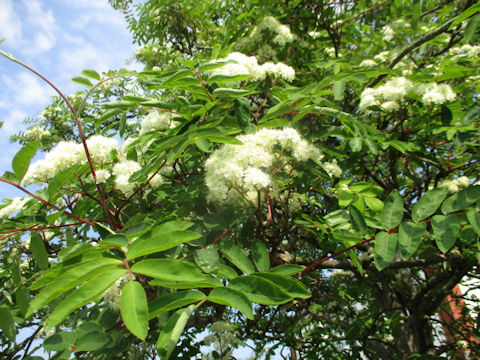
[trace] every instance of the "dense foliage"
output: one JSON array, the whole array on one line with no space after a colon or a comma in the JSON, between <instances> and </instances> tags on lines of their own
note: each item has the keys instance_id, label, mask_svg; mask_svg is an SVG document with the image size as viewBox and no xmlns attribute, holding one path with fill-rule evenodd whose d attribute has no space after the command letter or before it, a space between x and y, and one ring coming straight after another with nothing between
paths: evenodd
<instances>
[{"instance_id":1,"label":"dense foliage","mask_svg":"<svg viewBox=\"0 0 480 360\"><path fill-rule=\"evenodd\" d=\"M239 1L110 1L113 7L124 12L135 41L142 45L134 57L146 66L143 72L86 70L74 80L87 88L68 97L62 94L14 140L24 145L0 180L25 192L25 198L5 199L0 208L1 255L0 350L1 359L33 359L38 340L51 359L232 358L235 346L250 346L258 358L271 358L276 350L291 359L431 359L480 357L478 301L463 301L477 286L474 281L465 295L457 289L461 280L478 278L480 222L479 121L480 5L474 1L399 0ZM214 350L202 355L200 345L209 344ZM11 55L1 52L6 58L27 67ZM46 152L36 161L31 161L39 150Z\"/></svg>"}]
</instances>

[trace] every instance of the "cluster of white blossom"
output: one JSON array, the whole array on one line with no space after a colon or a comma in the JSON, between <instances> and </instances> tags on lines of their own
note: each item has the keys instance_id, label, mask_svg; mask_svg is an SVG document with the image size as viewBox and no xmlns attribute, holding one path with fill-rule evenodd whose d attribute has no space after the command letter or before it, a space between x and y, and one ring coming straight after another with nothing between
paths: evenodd
<instances>
[{"instance_id":1,"label":"cluster of white blossom","mask_svg":"<svg viewBox=\"0 0 480 360\"><path fill-rule=\"evenodd\" d=\"M383 36L383 40L388 41L392 40L395 34L395 33L392 27L388 25L384 27L382 31Z\"/></svg>"},{"instance_id":2,"label":"cluster of white blossom","mask_svg":"<svg viewBox=\"0 0 480 360\"><path fill-rule=\"evenodd\" d=\"M25 197L21 198L22 197L13 197L15 198L5 199L4 198L4 202L6 202L6 205L1 208L0 209L0 218L6 218L10 216L12 214L18 211L22 210L26 202L32 198Z\"/></svg>"},{"instance_id":3,"label":"cluster of white blossom","mask_svg":"<svg viewBox=\"0 0 480 360\"><path fill-rule=\"evenodd\" d=\"M179 122L172 120L173 114L169 112L164 112L152 111L146 116L141 120L140 127L140 135L154 130L164 130L176 127L179 123Z\"/></svg>"},{"instance_id":4,"label":"cluster of white blossom","mask_svg":"<svg viewBox=\"0 0 480 360\"><path fill-rule=\"evenodd\" d=\"M295 70L289 66L283 63L277 63L267 62L259 66L257 59L253 56L248 56L238 52L232 52L225 58L216 61L230 61L230 62L216 69L210 71L210 74L233 75L250 75L254 81L260 81L265 79L269 75L276 77L282 78L287 81L293 81L295 77Z\"/></svg>"},{"instance_id":5,"label":"cluster of white blossom","mask_svg":"<svg viewBox=\"0 0 480 360\"><path fill-rule=\"evenodd\" d=\"M84 150L83 145L70 141L61 141L52 150L45 155L45 158L37 161L30 166L24 178L23 182L25 185L34 184L40 185L41 183L46 182L60 172L67 169L73 165L86 163L87 159ZM113 150L119 150L118 142L114 138L109 138L99 135L95 135L86 140L93 163L98 165L102 165L111 161L111 155Z\"/></svg>"},{"instance_id":6,"label":"cluster of white blossom","mask_svg":"<svg viewBox=\"0 0 480 360\"><path fill-rule=\"evenodd\" d=\"M32 127L24 132L23 137L29 140L38 140L46 136L47 136L51 135L49 131L39 127Z\"/></svg>"},{"instance_id":7,"label":"cluster of white blossom","mask_svg":"<svg viewBox=\"0 0 480 360\"><path fill-rule=\"evenodd\" d=\"M264 42L264 36L263 32L268 31L272 32L274 35L273 42L278 45L282 47L289 43L294 42L295 36L291 32L290 27L282 24L272 16L265 16L262 20L255 28L253 32L251 33L250 38L257 42Z\"/></svg>"},{"instance_id":8,"label":"cluster of white blossom","mask_svg":"<svg viewBox=\"0 0 480 360\"><path fill-rule=\"evenodd\" d=\"M371 68L377 66L377 62L371 59L364 59L359 65L359 67L367 68Z\"/></svg>"},{"instance_id":9,"label":"cluster of white blossom","mask_svg":"<svg viewBox=\"0 0 480 360\"><path fill-rule=\"evenodd\" d=\"M120 300L123 286L124 286L129 282L135 280L135 276L131 273L128 273L119 278L112 286L105 291L103 295L103 299L108 307L113 310L118 311L120 310Z\"/></svg>"},{"instance_id":10,"label":"cluster of white blossom","mask_svg":"<svg viewBox=\"0 0 480 360\"><path fill-rule=\"evenodd\" d=\"M302 138L294 128L285 128L281 130L273 129L262 129L253 134L241 135L236 138L244 144L240 145L228 144L213 152L205 164L206 174L205 181L209 191L207 198L213 202L240 202L247 201L253 204L257 201L259 192L266 189L272 198L281 198L281 187L276 175L291 170L290 162L295 161L301 162L311 159L319 163L323 156L317 148ZM322 164L327 172L333 175L340 175L341 171L336 162Z\"/></svg>"},{"instance_id":11,"label":"cluster of white blossom","mask_svg":"<svg viewBox=\"0 0 480 360\"><path fill-rule=\"evenodd\" d=\"M62 109L58 106L51 105L44 110L42 112L38 117L38 119L43 120L44 120L50 117L54 114L62 111Z\"/></svg>"},{"instance_id":12,"label":"cluster of white blossom","mask_svg":"<svg viewBox=\"0 0 480 360\"><path fill-rule=\"evenodd\" d=\"M469 178L465 176L461 176L453 180L443 180L439 182L438 187L441 188L445 188L450 193L455 193L459 191L461 189L469 186L470 182Z\"/></svg>"},{"instance_id":13,"label":"cluster of white blossom","mask_svg":"<svg viewBox=\"0 0 480 360\"><path fill-rule=\"evenodd\" d=\"M468 58L473 59L477 58L480 54L480 46L478 45L474 45L466 44L459 47L454 47L448 50L449 55L453 55L454 60L455 59L460 58Z\"/></svg>"},{"instance_id":14,"label":"cluster of white blossom","mask_svg":"<svg viewBox=\"0 0 480 360\"><path fill-rule=\"evenodd\" d=\"M376 88L366 88L361 94L359 108L364 109L374 105L382 107L387 112L395 111L400 108L399 101L403 100L406 95L410 92L414 92L418 95L423 95L421 100L425 105L436 104L441 104L454 100L456 95L452 90L449 85L445 84L429 83L414 83L404 77L395 77Z\"/></svg>"}]
</instances>

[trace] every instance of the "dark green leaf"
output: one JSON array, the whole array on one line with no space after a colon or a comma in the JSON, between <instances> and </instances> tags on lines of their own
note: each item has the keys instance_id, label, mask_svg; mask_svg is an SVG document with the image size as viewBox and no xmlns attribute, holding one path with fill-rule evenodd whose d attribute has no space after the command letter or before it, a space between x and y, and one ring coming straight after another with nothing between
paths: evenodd
<instances>
[{"instance_id":1,"label":"dark green leaf","mask_svg":"<svg viewBox=\"0 0 480 360\"><path fill-rule=\"evenodd\" d=\"M218 245L220 250L223 254L233 264L239 269L246 274L250 274L254 272L254 268L251 262L243 252L243 250L236 246L231 241L223 240Z\"/></svg>"},{"instance_id":2,"label":"dark green leaf","mask_svg":"<svg viewBox=\"0 0 480 360\"><path fill-rule=\"evenodd\" d=\"M474 211L471 211L467 212L467 218L469 222L473 228L476 233L480 236L480 215L478 212Z\"/></svg>"},{"instance_id":3,"label":"dark green leaf","mask_svg":"<svg viewBox=\"0 0 480 360\"><path fill-rule=\"evenodd\" d=\"M251 303L247 296L240 292L230 288L219 287L212 290L208 296L208 300L215 303L229 306L237 308L239 311L249 319L254 319Z\"/></svg>"},{"instance_id":4,"label":"dark green leaf","mask_svg":"<svg viewBox=\"0 0 480 360\"><path fill-rule=\"evenodd\" d=\"M435 213L438 208L445 198L447 194L447 190L443 188L439 188L427 191L417 202L414 206L412 212L412 221L417 222L423 220Z\"/></svg>"},{"instance_id":5,"label":"dark green leaf","mask_svg":"<svg viewBox=\"0 0 480 360\"><path fill-rule=\"evenodd\" d=\"M270 266L270 262L269 253L264 243L258 240L254 240L252 243L251 252L253 260L258 270L264 272L269 271Z\"/></svg>"},{"instance_id":6,"label":"dark green leaf","mask_svg":"<svg viewBox=\"0 0 480 360\"><path fill-rule=\"evenodd\" d=\"M381 222L385 230L390 230L395 228L401 223L403 216L404 209L403 200L397 190L393 190L390 194L385 201L384 207L382 211L381 218Z\"/></svg>"},{"instance_id":7,"label":"dark green leaf","mask_svg":"<svg viewBox=\"0 0 480 360\"><path fill-rule=\"evenodd\" d=\"M48 254L46 250L45 244L40 236L37 232L31 232L30 244L30 248L36 262L41 269L47 269L49 264L48 259Z\"/></svg>"},{"instance_id":8,"label":"dark green leaf","mask_svg":"<svg viewBox=\"0 0 480 360\"><path fill-rule=\"evenodd\" d=\"M195 250L194 254L196 263L204 272L209 273L213 272L217 269L220 263L218 252L216 248L212 246L203 249Z\"/></svg>"},{"instance_id":9,"label":"dark green leaf","mask_svg":"<svg viewBox=\"0 0 480 360\"><path fill-rule=\"evenodd\" d=\"M161 332L158 339L157 344L157 348L158 354L162 360L168 360L178 341L183 331L188 320L195 309L195 305L190 305L189 307L176 311L168 320Z\"/></svg>"},{"instance_id":10,"label":"dark green leaf","mask_svg":"<svg viewBox=\"0 0 480 360\"><path fill-rule=\"evenodd\" d=\"M25 175L32 159L35 155L40 143L36 141L27 144L18 151L14 157L12 161L12 168L18 181L21 181Z\"/></svg>"},{"instance_id":11,"label":"dark green leaf","mask_svg":"<svg viewBox=\"0 0 480 360\"><path fill-rule=\"evenodd\" d=\"M76 347L75 352L83 351L96 351L101 349L107 347L111 341L109 336L103 332L98 330L94 330L87 333L80 337L79 338Z\"/></svg>"},{"instance_id":12,"label":"dark green leaf","mask_svg":"<svg viewBox=\"0 0 480 360\"><path fill-rule=\"evenodd\" d=\"M149 318L147 300L146 294L142 285L136 281L130 281L122 288L122 292L120 300L120 311L122 319L129 331L140 339L145 341L148 331L148 322Z\"/></svg>"},{"instance_id":13,"label":"dark green leaf","mask_svg":"<svg viewBox=\"0 0 480 360\"><path fill-rule=\"evenodd\" d=\"M447 216L437 215L432 217L432 224L433 234L437 245L440 250L445 253L453 246L457 238L460 227L460 219L456 216Z\"/></svg>"},{"instance_id":14,"label":"dark green leaf","mask_svg":"<svg viewBox=\"0 0 480 360\"><path fill-rule=\"evenodd\" d=\"M442 204L441 210L443 214L446 214L454 212L465 209L472 204L480 200L480 184L475 186L470 186L451 196Z\"/></svg>"},{"instance_id":15,"label":"dark green leaf","mask_svg":"<svg viewBox=\"0 0 480 360\"><path fill-rule=\"evenodd\" d=\"M148 303L149 315L149 319L153 319L161 314L190 304L205 299L205 295L200 291L196 291L189 290L185 291L181 291L159 297L152 301Z\"/></svg>"},{"instance_id":16,"label":"dark green leaf","mask_svg":"<svg viewBox=\"0 0 480 360\"><path fill-rule=\"evenodd\" d=\"M374 260L376 268L380 271L389 265L394 259L397 251L398 239L398 234L396 233L389 234L385 232L381 232L376 235L375 239Z\"/></svg>"},{"instance_id":17,"label":"dark green leaf","mask_svg":"<svg viewBox=\"0 0 480 360\"><path fill-rule=\"evenodd\" d=\"M1 306L0 307L0 328L5 336L8 338L13 341L15 340L16 331L15 324L13 317L9 309L5 307Z\"/></svg>"},{"instance_id":18,"label":"dark green leaf","mask_svg":"<svg viewBox=\"0 0 480 360\"><path fill-rule=\"evenodd\" d=\"M250 301L266 305L276 305L285 303L291 300L293 298L271 281L262 277L256 276L244 276L235 278L230 281L229 288L242 292L248 297Z\"/></svg>"},{"instance_id":19,"label":"dark green leaf","mask_svg":"<svg viewBox=\"0 0 480 360\"><path fill-rule=\"evenodd\" d=\"M354 230L361 236L363 236L369 232L368 228L365 222L365 220L361 212L355 207L350 205L349 208L349 215L353 225Z\"/></svg>"},{"instance_id":20,"label":"dark green leaf","mask_svg":"<svg viewBox=\"0 0 480 360\"><path fill-rule=\"evenodd\" d=\"M422 222L418 223L404 222L399 226L399 232L398 236L399 246L402 254L402 258L405 259L412 255L415 252L419 245L422 237L426 230L426 224Z\"/></svg>"},{"instance_id":21,"label":"dark green leaf","mask_svg":"<svg viewBox=\"0 0 480 360\"><path fill-rule=\"evenodd\" d=\"M270 271L273 273L277 273L279 274L288 276L297 274L304 270L305 267L300 265L290 264L283 264L285 265L280 265L275 267Z\"/></svg>"}]
</instances>

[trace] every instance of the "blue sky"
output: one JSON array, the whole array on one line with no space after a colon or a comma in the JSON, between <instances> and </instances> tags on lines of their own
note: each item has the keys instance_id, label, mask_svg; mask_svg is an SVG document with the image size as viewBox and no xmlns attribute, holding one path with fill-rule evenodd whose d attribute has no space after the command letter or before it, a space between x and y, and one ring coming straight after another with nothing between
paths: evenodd
<instances>
[{"instance_id":1,"label":"blue sky","mask_svg":"<svg viewBox=\"0 0 480 360\"><path fill-rule=\"evenodd\" d=\"M49 78L64 92L69 94L81 89L81 85L72 82L71 78L78 76L83 69L93 69L99 72L110 69L129 68L139 69L141 65L133 63L127 66L126 60L131 58L137 46L132 44L132 37L128 31L122 13L111 8L107 0L0 0L0 38L6 38L0 45L0 49L11 53L15 57L33 67ZM22 122L25 117L36 118L49 103L54 91L34 75L21 67L1 57L0 62L0 119L4 124L0 131L0 145L2 152L0 159L0 174L11 169L11 160L20 147L9 142L9 136L24 129ZM0 198L23 195L0 183Z\"/></svg>"}]
</instances>

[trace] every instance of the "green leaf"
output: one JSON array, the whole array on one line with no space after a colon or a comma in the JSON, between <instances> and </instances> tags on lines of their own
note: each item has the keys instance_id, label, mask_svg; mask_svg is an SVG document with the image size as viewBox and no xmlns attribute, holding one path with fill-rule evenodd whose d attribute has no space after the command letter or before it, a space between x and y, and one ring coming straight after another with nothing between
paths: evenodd
<instances>
[{"instance_id":1,"label":"green leaf","mask_svg":"<svg viewBox=\"0 0 480 360\"><path fill-rule=\"evenodd\" d=\"M46 324L46 328L51 328L59 324L71 313L82 306L86 305L101 294L115 282L115 281L126 273L126 269L111 269L111 270L103 272L90 279L79 288L66 297L54 310L49 317Z\"/></svg>"},{"instance_id":2,"label":"green leaf","mask_svg":"<svg viewBox=\"0 0 480 360\"><path fill-rule=\"evenodd\" d=\"M384 204L382 201L376 198L372 197L365 197L364 200L367 207L376 212L380 212L383 210Z\"/></svg>"},{"instance_id":3,"label":"green leaf","mask_svg":"<svg viewBox=\"0 0 480 360\"><path fill-rule=\"evenodd\" d=\"M209 245L209 247L202 249L195 250L194 254L196 263L204 272L209 273L213 272L219 267L220 261L218 251L215 247Z\"/></svg>"},{"instance_id":4,"label":"green leaf","mask_svg":"<svg viewBox=\"0 0 480 360\"><path fill-rule=\"evenodd\" d=\"M283 264L285 265L281 265L274 267L270 272L275 273L288 276L297 274L304 270L305 267L300 265L290 264Z\"/></svg>"},{"instance_id":5,"label":"green leaf","mask_svg":"<svg viewBox=\"0 0 480 360\"><path fill-rule=\"evenodd\" d=\"M109 258L101 258L99 259L90 261L71 268L70 268L53 281L49 282L47 286L32 300L26 314L26 319L36 311L64 293L94 276L100 272L115 270L115 267L121 264L121 260Z\"/></svg>"},{"instance_id":6,"label":"green leaf","mask_svg":"<svg viewBox=\"0 0 480 360\"><path fill-rule=\"evenodd\" d=\"M255 271L253 265L247 257L240 248L233 244L231 241L223 240L218 245L220 250L227 259L234 265L243 272L247 274L251 274Z\"/></svg>"},{"instance_id":7,"label":"green leaf","mask_svg":"<svg viewBox=\"0 0 480 360\"><path fill-rule=\"evenodd\" d=\"M348 191L343 191L339 196L338 200L339 204L339 206L343 208L346 207L353 201L354 195L352 192Z\"/></svg>"},{"instance_id":8,"label":"green leaf","mask_svg":"<svg viewBox=\"0 0 480 360\"><path fill-rule=\"evenodd\" d=\"M45 244L40 236L37 232L31 232L30 244L30 248L32 252L34 258L36 262L41 269L47 269L49 264L48 259L48 254L46 250Z\"/></svg>"},{"instance_id":9,"label":"green leaf","mask_svg":"<svg viewBox=\"0 0 480 360\"><path fill-rule=\"evenodd\" d=\"M251 303L247 296L240 292L236 290L229 288L222 287L218 287L211 291L207 298L210 301L218 304L225 305L233 307L237 309L244 315L249 319L254 319Z\"/></svg>"},{"instance_id":10,"label":"green leaf","mask_svg":"<svg viewBox=\"0 0 480 360\"><path fill-rule=\"evenodd\" d=\"M460 227L460 219L456 216L449 216L437 215L432 218L432 223L433 234L437 245L440 250L445 253L453 246L457 238Z\"/></svg>"},{"instance_id":11,"label":"green leaf","mask_svg":"<svg viewBox=\"0 0 480 360\"><path fill-rule=\"evenodd\" d=\"M10 339L10 340L15 341L16 332L15 323L12 315L9 309L5 307L1 306L0 307L0 328L5 336Z\"/></svg>"},{"instance_id":12,"label":"green leaf","mask_svg":"<svg viewBox=\"0 0 480 360\"><path fill-rule=\"evenodd\" d=\"M207 297L200 291L186 290L188 291L181 291L159 297L152 301L148 303L149 319L153 319L161 314L190 304L195 302L199 302Z\"/></svg>"},{"instance_id":13,"label":"green leaf","mask_svg":"<svg viewBox=\"0 0 480 360\"><path fill-rule=\"evenodd\" d=\"M173 85L179 80L189 76L193 75L193 74L192 70L188 69L181 69L170 76L163 81L162 86L169 86Z\"/></svg>"},{"instance_id":14,"label":"green leaf","mask_svg":"<svg viewBox=\"0 0 480 360\"><path fill-rule=\"evenodd\" d=\"M443 214L446 214L454 212L465 209L472 204L480 200L480 184L475 186L470 186L464 189L450 197L442 204L441 210Z\"/></svg>"},{"instance_id":15,"label":"green leaf","mask_svg":"<svg viewBox=\"0 0 480 360\"><path fill-rule=\"evenodd\" d=\"M285 303L292 300L292 297L271 281L265 278L257 276L241 276L243 277L238 277L231 280L228 287L243 293L248 297L250 301L266 305L276 305Z\"/></svg>"},{"instance_id":16,"label":"green leaf","mask_svg":"<svg viewBox=\"0 0 480 360\"><path fill-rule=\"evenodd\" d=\"M59 352L70 348L74 346L77 340L76 334L73 332L58 332L44 340L42 345L45 350L50 351L57 351Z\"/></svg>"},{"instance_id":17,"label":"green leaf","mask_svg":"<svg viewBox=\"0 0 480 360\"><path fill-rule=\"evenodd\" d=\"M168 320L161 332L158 339L157 344L157 348L158 354L162 360L168 360L172 352L176 346L188 320L195 309L195 305L190 305L189 307L176 311Z\"/></svg>"},{"instance_id":18,"label":"green leaf","mask_svg":"<svg viewBox=\"0 0 480 360\"><path fill-rule=\"evenodd\" d=\"M415 204L412 210L412 221L417 222L423 220L435 213L438 208L445 198L447 194L447 190L443 188L438 188L431 190L427 191Z\"/></svg>"},{"instance_id":19,"label":"green leaf","mask_svg":"<svg viewBox=\"0 0 480 360\"><path fill-rule=\"evenodd\" d=\"M361 212L355 207L350 205L349 208L349 215L353 225L354 230L362 237L369 232L368 228L365 222L365 220Z\"/></svg>"},{"instance_id":20,"label":"green leaf","mask_svg":"<svg viewBox=\"0 0 480 360\"><path fill-rule=\"evenodd\" d=\"M93 85L88 78L82 77L75 77L71 80L77 83L85 86L89 88L93 87Z\"/></svg>"},{"instance_id":21,"label":"green leaf","mask_svg":"<svg viewBox=\"0 0 480 360\"><path fill-rule=\"evenodd\" d=\"M111 341L110 337L101 331L96 330L87 333L82 336L78 339L77 346L74 352L85 351L95 351L100 350L107 347Z\"/></svg>"},{"instance_id":22,"label":"green leaf","mask_svg":"<svg viewBox=\"0 0 480 360\"><path fill-rule=\"evenodd\" d=\"M362 137L358 136L354 136L356 137L351 138L349 142L349 144L353 152L357 152L361 151L362 147L363 140Z\"/></svg>"},{"instance_id":23,"label":"green leaf","mask_svg":"<svg viewBox=\"0 0 480 360\"><path fill-rule=\"evenodd\" d=\"M248 79L252 76L248 75L241 75L243 74L237 75L216 74L212 74L212 75L208 77L207 82L210 83L221 83L236 82Z\"/></svg>"},{"instance_id":24,"label":"green leaf","mask_svg":"<svg viewBox=\"0 0 480 360\"><path fill-rule=\"evenodd\" d=\"M23 178L27 171L31 161L39 147L40 143L39 141L35 141L27 144L18 151L14 157L12 161L12 168L16 177L19 183Z\"/></svg>"},{"instance_id":25,"label":"green leaf","mask_svg":"<svg viewBox=\"0 0 480 360\"><path fill-rule=\"evenodd\" d=\"M214 97L233 98L242 97L242 96L253 93L252 91L243 89L222 88L217 88L213 91L212 95L216 96Z\"/></svg>"},{"instance_id":26,"label":"green leaf","mask_svg":"<svg viewBox=\"0 0 480 360\"><path fill-rule=\"evenodd\" d=\"M75 173L80 173L83 166L81 165L74 165L56 174L53 178L49 179L48 186L48 196L50 201L56 200L56 196L59 190L71 180L75 175Z\"/></svg>"},{"instance_id":27,"label":"green leaf","mask_svg":"<svg viewBox=\"0 0 480 360\"><path fill-rule=\"evenodd\" d=\"M264 243L258 240L253 240L251 248L251 252L252 258L256 266L259 271L264 272L269 271L270 266L270 262L269 253Z\"/></svg>"},{"instance_id":28,"label":"green leaf","mask_svg":"<svg viewBox=\"0 0 480 360\"><path fill-rule=\"evenodd\" d=\"M170 232L161 233L155 236L140 238L134 241L129 247L127 255L127 260L131 260L142 256L167 250L186 242L198 239L201 235L195 232L189 231L174 231Z\"/></svg>"},{"instance_id":29,"label":"green leaf","mask_svg":"<svg viewBox=\"0 0 480 360\"><path fill-rule=\"evenodd\" d=\"M94 79L96 80L100 80L101 78L99 74L94 70L88 69L86 69L82 71L81 74Z\"/></svg>"},{"instance_id":30,"label":"green leaf","mask_svg":"<svg viewBox=\"0 0 480 360\"><path fill-rule=\"evenodd\" d=\"M459 15L452 23L449 28L449 30L453 29L454 28L468 18L477 12L480 11L480 3L476 3L468 8Z\"/></svg>"},{"instance_id":31,"label":"green leaf","mask_svg":"<svg viewBox=\"0 0 480 360\"><path fill-rule=\"evenodd\" d=\"M154 279L148 283L153 286L158 286L166 288L177 289L186 289L205 288L209 288L218 287L223 285L219 279L214 277L205 278L199 279L195 281L179 281L159 279Z\"/></svg>"},{"instance_id":32,"label":"green leaf","mask_svg":"<svg viewBox=\"0 0 480 360\"><path fill-rule=\"evenodd\" d=\"M149 276L154 278L172 281L191 282L210 281L212 277L204 273L197 267L193 264L187 261L163 258L164 259L151 259L143 260L135 264L131 268L132 272Z\"/></svg>"},{"instance_id":33,"label":"green leaf","mask_svg":"<svg viewBox=\"0 0 480 360\"><path fill-rule=\"evenodd\" d=\"M394 259L397 251L398 237L398 233L389 234L385 232L380 232L376 235L375 239L374 260L376 268L380 271L389 265Z\"/></svg>"},{"instance_id":34,"label":"green leaf","mask_svg":"<svg viewBox=\"0 0 480 360\"><path fill-rule=\"evenodd\" d=\"M238 275L238 273L231 267L227 265L223 264L219 264L218 268L213 273L223 278L230 280L237 277Z\"/></svg>"},{"instance_id":35,"label":"green leaf","mask_svg":"<svg viewBox=\"0 0 480 360\"><path fill-rule=\"evenodd\" d=\"M390 230L396 228L401 222L403 217L404 209L403 200L397 190L393 190L390 194L385 201L384 207L381 216L381 222L385 230Z\"/></svg>"},{"instance_id":36,"label":"green leaf","mask_svg":"<svg viewBox=\"0 0 480 360\"><path fill-rule=\"evenodd\" d=\"M99 241L98 245L101 246L109 246L120 247L127 246L128 244L128 238L123 234L110 234L112 235L108 235L104 240Z\"/></svg>"},{"instance_id":37,"label":"green leaf","mask_svg":"<svg viewBox=\"0 0 480 360\"><path fill-rule=\"evenodd\" d=\"M311 295L305 285L301 282L291 277L279 274L273 273L256 273L251 276L258 276L266 279L272 282L286 293L293 298L300 298L305 299L311 297Z\"/></svg>"},{"instance_id":38,"label":"green leaf","mask_svg":"<svg viewBox=\"0 0 480 360\"><path fill-rule=\"evenodd\" d=\"M417 249L420 243L422 237L426 230L426 225L424 222L416 223L407 222L403 222L400 226L398 236L399 247L401 251L402 255L402 259L405 259L412 255Z\"/></svg>"},{"instance_id":39,"label":"green leaf","mask_svg":"<svg viewBox=\"0 0 480 360\"><path fill-rule=\"evenodd\" d=\"M472 227L477 234L478 235L480 236L480 215L478 212L474 211L471 211L467 212L467 218Z\"/></svg>"},{"instance_id":40,"label":"green leaf","mask_svg":"<svg viewBox=\"0 0 480 360\"><path fill-rule=\"evenodd\" d=\"M22 285L20 285L17 289L15 293L15 297L16 303L18 306L22 314L25 314L28 308L31 298L28 290L26 286Z\"/></svg>"},{"instance_id":41,"label":"green leaf","mask_svg":"<svg viewBox=\"0 0 480 360\"><path fill-rule=\"evenodd\" d=\"M140 339L145 341L148 331L148 323L149 317L147 299L145 291L142 285L137 281L130 281L122 288L122 292L120 300L120 311L122 319L129 331Z\"/></svg>"},{"instance_id":42,"label":"green leaf","mask_svg":"<svg viewBox=\"0 0 480 360\"><path fill-rule=\"evenodd\" d=\"M343 100L345 91L346 83L345 79L341 79L343 80L340 80L333 82L332 90L333 90L334 99L338 101Z\"/></svg>"}]
</instances>

